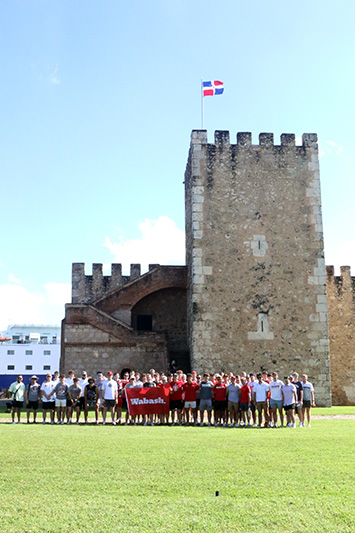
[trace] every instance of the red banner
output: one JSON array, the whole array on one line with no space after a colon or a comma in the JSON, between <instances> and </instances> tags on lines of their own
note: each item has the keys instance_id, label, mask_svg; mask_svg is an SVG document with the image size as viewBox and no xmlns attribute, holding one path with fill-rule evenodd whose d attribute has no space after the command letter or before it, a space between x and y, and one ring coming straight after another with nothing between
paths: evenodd
<instances>
[{"instance_id":1,"label":"red banner","mask_svg":"<svg viewBox=\"0 0 355 533\"><path fill-rule=\"evenodd\" d=\"M148 387L146 388L133 388L125 389L129 414L132 416L151 414L169 414L169 390L161 387Z\"/></svg>"}]
</instances>

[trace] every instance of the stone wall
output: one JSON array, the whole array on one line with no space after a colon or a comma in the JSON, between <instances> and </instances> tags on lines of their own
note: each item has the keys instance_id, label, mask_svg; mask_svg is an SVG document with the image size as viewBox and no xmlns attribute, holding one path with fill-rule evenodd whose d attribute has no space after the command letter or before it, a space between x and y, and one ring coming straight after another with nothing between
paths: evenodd
<instances>
[{"instance_id":1,"label":"stone wall","mask_svg":"<svg viewBox=\"0 0 355 533\"><path fill-rule=\"evenodd\" d=\"M332 401L334 405L355 405L355 277L351 277L350 266L345 266L341 267L341 276L334 276L334 266L326 266L329 322L330 360L332 383Z\"/></svg>"},{"instance_id":2,"label":"stone wall","mask_svg":"<svg viewBox=\"0 0 355 533\"><path fill-rule=\"evenodd\" d=\"M186 231L188 278L188 310L189 338L192 366L197 370L249 371L263 369L272 370L277 369L282 376L291 371L306 372L314 384L318 405L331 405L325 265L324 261L317 135L304 133L302 146L295 146L295 135L283 133L279 147L274 145L272 134L260 134L259 145L251 145L251 133L237 133L237 144L230 145L229 132L215 132L215 144L207 144L207 131L193 131L185 179L186 203Z\"/></svg>"},{"instance_id":3,"label":"stone wall","mask_svg":"<svg viewBox=\"0 0 355 533\"><path fill-rule=\"evenodd\" d=\"M136 306L132 309L132 327L136 330L136 323L137 315L151 315L153 319L153 330L156 332L161 332L167 335L167 345L169 352L184 352L188 351L187 334L186 292L186 289L176 289L172 288L155 292L139 301Z\"/></svg>"},{"instance_id":4,"label":"stone wall","mask_svg":"<svg viewBox=\"0 0 355 533\"><path fill-rule=\"evenodd\" d=\"M151 332L136 332L129 340L116 337L89 324L67 324L65 328L65 350L62 354L60 366L60 371L67 373L72 367L79 376L82 370L86 370L88 374L94 376L100 370L106 374L109 370L121 372L125 367L143 372L153 368L166 371L168 365L166 339L164 335Z\"/></svg>"}]
</instances>

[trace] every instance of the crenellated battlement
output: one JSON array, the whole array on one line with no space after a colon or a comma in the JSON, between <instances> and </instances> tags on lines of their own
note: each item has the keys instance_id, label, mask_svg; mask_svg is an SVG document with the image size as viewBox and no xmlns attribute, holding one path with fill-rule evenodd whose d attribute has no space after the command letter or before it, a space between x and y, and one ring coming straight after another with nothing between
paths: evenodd
<instances>
[{"instance_id":1,"label":"crenellated battlement","mask_svg":"<svg viewBox=\"0 0 355 533\"><path fill-rule=\"evenodd\" d=\"M111 275L103 275L103 263L92 263L92 274L88 276L85 272L85 263L72 263L72 303L89 303L118 288L136 279L141 276L141 264L130 264L130 276L122 275L122 264L115 263L111 264ZM149 264L149 271L160 265L157 264Z\"/></svg>"},{"instance_id":2,"label":"crenellated battlement","mask_svg":"<svg viewBox=\"0 0 355 533\"><path fill-rule=\"evenodd\" d=\"M351 266L340 266L340 276L334 276L334 266L330 265L331 266L326 266L326 271L328 292L329 293L331 284L336 290L338 296L342 296L344 292L352 291L355 300L355 276L351 276ZM328 298L331 295L328 293Z\"/></svg>"},{"instance_id":3,"label":"crenellated battlement","mask_svg":"<svg viewBox=\"0 0 355 533\"><path fill-rule=\"evenodd\" d=\"M280 147L289 148L293 147L301 149L309 149L318 150L318 138L316 133L304 133L302 136L302 145L296 145L296 136L292 133L283 133L280 137L280 144L276 145L274 142L274 133L259 133L259 144L255 145L252 144L252 132L238 132L236 136L236 145L230 143L230 132L223 130L216 130L214 134L214 143L217 147L229 145L241 148L266 148ZM196 145L208 144L207 130L193 130L191 136L191 144L198 144Z\"/></svg>"}]
</instances>

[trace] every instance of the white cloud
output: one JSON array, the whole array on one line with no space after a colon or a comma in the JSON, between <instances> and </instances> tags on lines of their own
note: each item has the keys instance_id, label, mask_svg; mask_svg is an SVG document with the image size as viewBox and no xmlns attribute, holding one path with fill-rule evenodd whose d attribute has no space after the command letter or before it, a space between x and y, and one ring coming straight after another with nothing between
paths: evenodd
<instances>
[{"instance_id":1,"label":"white cloud","mask_svg":"<svg viewBox=\"0 0 355 533\"><path fill-rule=\"evenodd\" d=\"M59 85L61 82L59 75L59 68L57 64L54 68L49 66L45 69L44 71L42 67L32 62L30 66L35 77L35 78L41 82L49 83L51 85Z\"/></svg>"},{"instance_id":2,"label":"white cloud","mask_svg":"<svg viewBox=\"0 0 355 533\"><path fill-rule=\"evenodd\" d=\"M1 303L0 310L0 330L5 330L9 324L19 323L46 324L59 324L64 317L64 304L71 301L71 289L70 284L64 283L47 283L40 292L33 292L24 287L17 284L7 284L0 285L0 299Z\"/></svg>"},{"instance_id":3,"label":"white cloud","mask_svg":"<svg viewBox=\"0 0 355 533\"><path fill-rule=\"evenodd\" d=\"M55 66L54 70L49 73L49 80L50 84L54 85L58 85L62 82L61 81L58 74L59 70L58 65Z\"/></svg>"},{"instance_id":4,"label":"white cloud","mask_svg":"<svg viewBox=\"0 0 355 533\"><path fill-rule=\"evenodd\" d=\"M14 283L19 284L21 283L21 280L17 278L16 277L14 274L10 273L8 276L8 280L10 283Z\"/></svg>"},{"instance_id":5,"label":"white cloud","mask_svg":"<svg viewBox=\"0 0 355 533\"><path fill-rule=\"evenodd\" d=\"M126 274L129 273L130 263L140 263L143 272L148 270L148 264L175 265L185 264L185 233L177 227L175 221L166 216L162 216L155 220L146 219L138 225L142 237L136 239L126 240L120 234L117 242L112 242L110 238L106 236L104 244L114 257L113 262L121 263Z\"/></svg>"},{"instance_id":6,"label":"white cloud","mask_svg":"<svg viewBox=\"0 0 355 533\"><path fill-rule=\"evenodd\" d=\"M344 147L342 145L338 145L338 144L331 140L319 140L318 145L319 143L319 157L323 157L325 155L340 155L343 151Z\"/></svg>"}]
</instances>

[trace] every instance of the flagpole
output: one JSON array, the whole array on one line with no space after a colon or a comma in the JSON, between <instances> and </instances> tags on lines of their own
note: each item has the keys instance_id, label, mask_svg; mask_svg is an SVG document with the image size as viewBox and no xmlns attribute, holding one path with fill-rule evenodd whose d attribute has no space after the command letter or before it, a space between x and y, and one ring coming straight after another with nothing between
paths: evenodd
<instances>
[{"instance_id":1,"label":"flagpole","mask_svg":"<svg viewBox=\"0 0 355 533\"><path fill-rule=\"evenodd\" d=\"M202 131L204 127L204 112L203 95L203 78L201 78L201 127Z\"/></svg>"}]
</instances>

